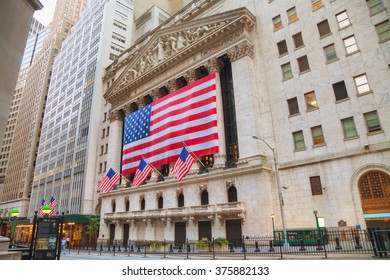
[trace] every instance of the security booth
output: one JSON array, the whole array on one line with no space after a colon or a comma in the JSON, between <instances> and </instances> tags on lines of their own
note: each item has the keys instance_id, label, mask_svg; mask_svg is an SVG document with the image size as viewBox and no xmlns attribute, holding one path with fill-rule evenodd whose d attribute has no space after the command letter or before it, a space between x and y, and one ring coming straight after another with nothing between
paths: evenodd
<instances>
[{"instance_id":1,"label":"security booth","mask_svg":"<svg viewBox=\"0 0 390 280\"><path fill-rule=\"evenodd\" d=\"M323 227L319 228L313 228L291 229L286 229L287 235L287 241L290 245L294 246L298 246L302 245L302 239L303 241L303 245L313 246L318 245L318 237L321 241L321 244L328 244L329 240L328 239L328 233L327 228ZM277 246L283 245L284 240L283 235L283 230L274 230L274 245ZM319 232L321 236L319 237Z\"/></svg>"}]
</instances>

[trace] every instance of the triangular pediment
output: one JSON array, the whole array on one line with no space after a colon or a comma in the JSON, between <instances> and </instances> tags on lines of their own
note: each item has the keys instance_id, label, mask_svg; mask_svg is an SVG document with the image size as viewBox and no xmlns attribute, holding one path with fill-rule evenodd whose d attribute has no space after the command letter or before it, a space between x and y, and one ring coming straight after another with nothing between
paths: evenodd
<instances>
[{"instance_id":1,"label":"triangular pediment","mask_svg":"<svg viewBox=\"0 0 390 280\"><path fill-rule=\"evenodd\" d=\"M111 66L107 71L106 76L110 76L110 73L114 73L116 69L123 68L124 70L105 94L104 97L111 103L114 98L122 92L130 90L149 79L158 73L167 69L179 61L194 54L204 47L206 42L223 40L225 37L238 29L245 29L250 30L254 24L255 18L246 8L238 9L201 18L195 18L187 22L182 22L178 24L156 30L155 32L143 40L138 42L123 55L117 64Z\"/></svg>"}]
</instances>

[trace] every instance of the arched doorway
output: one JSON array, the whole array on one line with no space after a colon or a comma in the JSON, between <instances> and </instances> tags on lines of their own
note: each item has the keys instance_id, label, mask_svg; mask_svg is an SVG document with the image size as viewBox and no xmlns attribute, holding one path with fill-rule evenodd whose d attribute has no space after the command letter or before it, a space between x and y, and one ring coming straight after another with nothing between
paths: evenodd
<instances>
[{"instance_id":1,"label":"arched doorway","mask_svg":"<svg viewBox=\"0 0 390 280\"><path fill-rule=\"evenodd\" d=\"M380 171L376 170L372 170L365 173L361 176L358 182L358 187L361 200L364 217L366 221L367 227L371 228L373 227L386 228L390 228L390 177L387 173Z\"/></svg>"}]
</instances>

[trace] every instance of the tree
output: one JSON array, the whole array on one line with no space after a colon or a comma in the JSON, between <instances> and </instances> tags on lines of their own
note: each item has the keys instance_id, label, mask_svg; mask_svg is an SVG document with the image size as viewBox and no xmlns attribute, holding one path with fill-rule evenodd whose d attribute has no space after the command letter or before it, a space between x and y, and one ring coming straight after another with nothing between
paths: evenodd
<instances>
[{"instance_id":1,"label":"tree","mask_svg":"<svg viewBox=\"0 0 390 280\"><path fill-rule=\"evenodd\" d=\"M88 233L89 237L89 244L90 246L92 240L93 243L92 244L95 244L96 247L97 235L99 230L100 224L100 216L90 216L89 219L89 223L86 228L86 233Z\"/></svg>"}]
</instances>

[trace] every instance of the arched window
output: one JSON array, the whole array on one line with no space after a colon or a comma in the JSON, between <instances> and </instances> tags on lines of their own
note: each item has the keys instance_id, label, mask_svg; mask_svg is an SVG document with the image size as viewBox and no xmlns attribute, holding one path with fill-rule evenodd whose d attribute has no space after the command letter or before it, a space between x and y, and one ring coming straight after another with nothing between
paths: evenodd
<instances>
[{"instance_id":1,"label":"arched window","mask_svg":"<svg viewBox=\"0 0 390 280\"><path fill-rule=\"evenodd\" d=\"M178 207L184 207L184 196L181 192L181 194L179 194L178 199Z\"/></svg>"},{"instance_id":2,"label":"arched window","mask_svg":"<svg viewBox=\"0 0 390 280\"><path fill-rule=\"evenodd\" d=\"M238 198L237 200L237 189L233 186L231 186L228 190L228 202L237 202Z\"/></svg>"},{"instance_id":3,"label":"arched window","mask_svg":"<svg viewBox=\"0 0 390 280\"><path fill-rule=\"evenodd\" d=\"M145 210L145 200L143 197L140 204L141 210Z\"/></svg>"},{"instance_id":4,"label":"arched window","mask_svg":"<svg viewBox=\"0 0 390 280\"><path fill-rule=\"evenodd\" d=\"M162 209L163 207L163 198L161 195L158 199L158 209Z\"/></svg>"},{"instance_id":5,"label":"arched window","mask_svg":"<svg viewBox=\"0 0 390 280\"><path fill-rule=\"evenodd\" d=\"M201 194L201 205L208 205L209 203L209 198L207 190L203 190L203 192Z\"/></svg>"},{"instance_id":6,"label":"arched window","mask_svg":"<svg viewBox=\"0 0 390 280\"><path fill-rule=\"evenodd\" d=\"M130 200L126 199L125 206L125 211L129 211L130 205L129 201Z\"/></svg>"}]
</instances>

